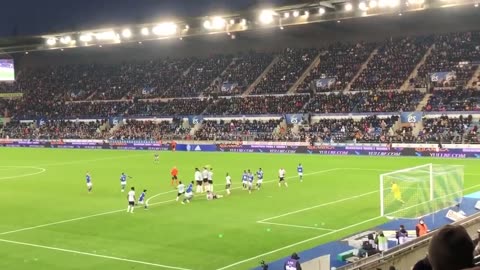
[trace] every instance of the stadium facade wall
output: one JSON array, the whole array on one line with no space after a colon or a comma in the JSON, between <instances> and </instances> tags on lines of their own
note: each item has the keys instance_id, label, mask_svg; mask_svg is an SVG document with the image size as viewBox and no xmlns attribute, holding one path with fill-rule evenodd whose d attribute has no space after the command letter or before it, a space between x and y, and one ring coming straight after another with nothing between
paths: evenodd
<instances>
[{"instance_id":1,"label":"stadium facade wall","mask_svg":"<svg viewBox=\"0 0 480 270\"><path fill-rule=\"evenodd\" d=\"M178 151L201 152L226 152L249 153L275 153L298 154L335 155L366 156L393 156L398 157L402 156L419 157L460 158L480 158L480 145L449 145L441 149L435 145L427 144L395 144L391 146L376 144L346 144L330 145L326 144L316 145L308 145L305 143L282 143L260 142L228 142L224 143L202 142L178 142L176 149ZM97 140L31 140L9 139L0 139L0 146L9 147L48 148L81 149L103 149L136 150L166 151L170 149L170 145L168 142L154 141L131 141L111 140L107 141Z\"/></svg>"}]
</instances>

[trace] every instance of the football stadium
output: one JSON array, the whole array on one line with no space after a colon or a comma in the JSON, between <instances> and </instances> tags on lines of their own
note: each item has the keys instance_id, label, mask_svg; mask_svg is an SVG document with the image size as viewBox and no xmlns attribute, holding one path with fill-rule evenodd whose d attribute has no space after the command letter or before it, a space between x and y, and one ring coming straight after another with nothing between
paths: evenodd
<instances>
[{"instance_id":1,"label":"football stadium","mask_svg":"<svg viewBox=\"0 0 480 270\"><path fill-rule=\"evenodd\" d=\"M480 37L480 9L478 0L344 0L198 1L147 1L140 3L107 0L116 5L109 12L98 10L87 16L65 16L43 13L44 24L36 23L34 13L12 31L1 32L8 19L0 19L0 205L0 269L17 270L46 269L274 270L423 269L446 270L480 269ZM94 7L83 3L31 3L31 7L58 4L56 11L86 12Z\"/></svg>"}]
</instances>

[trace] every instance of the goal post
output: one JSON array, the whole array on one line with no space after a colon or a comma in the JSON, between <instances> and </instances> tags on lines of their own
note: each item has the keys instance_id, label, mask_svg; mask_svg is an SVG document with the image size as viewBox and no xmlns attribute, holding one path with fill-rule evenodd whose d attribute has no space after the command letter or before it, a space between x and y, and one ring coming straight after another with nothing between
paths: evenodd
<instances>
[{"instance_id":1,"label":"goal post","mask_svg":"<svg viewBox=\"0 0 480 270\"><path fill-rule=\"evenodd\" d=\"M463 196L464 169L462 165L456 165L434 164L430 163L414 167L398 170L380 175L380 215L395 218L417 218L461 203Z\"/></svg>"}]
</instances>

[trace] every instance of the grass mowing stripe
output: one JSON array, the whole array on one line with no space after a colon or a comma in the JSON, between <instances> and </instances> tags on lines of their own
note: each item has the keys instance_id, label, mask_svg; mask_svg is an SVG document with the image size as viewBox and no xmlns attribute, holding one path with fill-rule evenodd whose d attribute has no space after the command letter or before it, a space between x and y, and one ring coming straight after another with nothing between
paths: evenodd
<instances>
[{"instance_id":1,"label":"grass mowing stripe","mask_svg":"<svg viewBox=\"0 0 480 270\"><path fill-rule=\"evenodd\" d=\"M35 226L4 232L0 233L0 235L4 235L40 228L46 227L54 225L66 223L90 218L117 213L125 211L125 208L121 209L109 211L91 215L75 218L54 222ZM176 189L171 191L165 192L157 194L151 197L147 200L147 204L151 206L161 204L177 201L175 199L158 202L149 204L149 201L153 198L157 196L167 194L172 192L176 192ZM310 173L304 175L312 175L332 171L339 169L335 168L333 169L328 169ZM263 183L276 181L277 180L270 180ZM240 186L232 189L237 189L241 188ZM297 176L286 177L288 178L292 178Z\"/></svg>"},{"instance_id":2,"label":"grass mowing stripe","mask_svg":"<svg viewBox=\"0 0 480 270\"><path fill-rule=\"evenodd\" d=\"M289 224L282 223L266 222L258 221L256 222L262 224L275 225L289 227L299 228L306 229L322 230L325 231L335 231L332 229L325 228L319 227L305 226Z\"/></svg>"},{"instance_id":3,"label":"grass mowing stripe","mask_svg":"<svg viewBox=\"0 0 480 270\"><path fill-rule=\"evenodd\" d=\"M151 266L158 267L166 269L183 270L191 270L191 269L160 264L148 262L129 259L111 256L97 254L73 250L47 246L23 242L8 240L4 239L0 239L0 242L6 243L26 246L39 248L58 251L69 253L78 254L87 256L98 257L100 258L114 260L127 262Z\"/></svg>"}]
</instances>

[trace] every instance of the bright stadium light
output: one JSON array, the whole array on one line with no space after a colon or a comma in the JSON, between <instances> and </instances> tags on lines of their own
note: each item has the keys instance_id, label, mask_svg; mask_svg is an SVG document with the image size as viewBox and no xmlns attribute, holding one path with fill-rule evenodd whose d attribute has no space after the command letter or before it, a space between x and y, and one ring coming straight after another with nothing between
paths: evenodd
<instances>
[{"instance_id":1,"label":"bright stadium light","mask_svg":"<svg viewBox=\"0 0 480 270\"><path fill-rule=\"evenodd\" d=\"M400 5L400 0L387 0L388 7L392 8L396 7Z\"/></svg>"},{"instance_id":2,"label":"bright stadium light","mask_svg":"<svg viewBox=\"0 0 480 270\"><path fill-rule=\"evenodd\" d=\"M60 40L61 43L67 45L68 43L69 45L72 40L70 36L63 36L65 37L61 37Z\"/></svg>"},{"instance_id":3,"label":"bright stadium light","mask_svg":"<svg viewBox=\"0 0 480 270\"><path fill-rule=\"evenodd\" d=\"M345 3L345 11L347 11L348 12L353 10L353 5L351 3L347 3L346 5Z\"/></svg>"},{"instance_id":4,"label":"bright stadium light","mask_svg":"<svg viewBox=\"0 0 480 270\"><path fill-rule=\"evenodd\" d=\"M363 2L363 1L359 3L359 6L358 6L361 11L365 11L368 10L368 6L367 6L366 2Z\"/></svg>"},{"instance_id":5,"label":"bright stadium light","mask_svg":"<svg viewBox=\"0 0 480 270\"><path fill-rule=\"evenodd\" d=\"M206 20L205 22L204 20L203 27L206 29L211 29L211 24L210 20Z\"/></svg>"},{"instance_id":6,"label":"bright stadium light","mask_svg":"<svg viewBox=\"0 0 480 270\"><path fill-rule=\"evenodd\" d=\"M234 25L235 24L235 20L234 19L230 19L229 23L230 25Z\"/></svg>"},{"instance_id":7,"label":"bright stadium light","mask_svg":"<svg viewBox=\"0 0 480 270\"><path fill-rule=\"evenodd\" d=\"M326 11L325 9L321 7L320 9L319 7L319 15L324 15Z\"/></svg>"},{"instance_id":8,"label":"bright stadium light","mask_svg":"<svg viewBox=\"0 0 480 270\"><path fill-rule=\"evenodd\" d=\"M126 38L130 38L132 35L132 33L130 29L126 29L122 30L122 37Z\"/></svg>"},{"instance_id":9,"label":"bright stadium light","mask_svg":"<svg viewBox=\"0 0 480 270\"><path fill-rule=\"evenodd\" d=\"M386 2L389 0L379 0L378 5L378 7L382 8L387 6L388 3Z\"/></svg>"},{"instance_id":10,"label":"bright stadium light","mask_svg":"<svg viewBox=\"0 0 480 270\"><path fill-rule=\"evenodd\" d=\"M166 22L168 23L163 23L159 24L154 27L153 27L152 31L155 35L164 36L172 35L176 34L177 30L177 26L175 23L171 22Z\"/></svg>"},{"instance_id":11,"label":"bright stadium light","mask_svg":"<svg viewBox=\"0 0 480 270\"><path fill-rule=\"evenodd\" d=\"M273 22L274 18L275 12L271 10L262 10L260 14L259 19L262 24L271 24Z\"/></svg>"},{"instance_id":12,"label":"bright stadium light","mask_svg":"<svg viewBox=\"0 0 480 270\"><path fill-rule=\"evenodd\" d=\"M147 27L143 27L141 30L141 34L144 36L148 36L150 33L149 29Z\"/></svg>"},{"instance_id":13,"label":"bright stadium light","mask_svg":"<svg viewBox=\"0 0 480 270\"><path fill-rule=\"evenodd\" d=\"M96 39L101 41L110 40L114 40L116 37L116 35L114 31L106 31L104 32L96 33L95 36Z\"/></svg>"},{"instance_id":14,"label":"bright stadium light","mask_svg":"<svg viewBox=\"0 0 480 270\"><path fill-rule=\"evenodd\" d=\"M213 28L219 30L217 29L221 29L225 27L225 19L222 18L217 16L212 19L212 26Z\"/></svg>"},{"instance_id":15,"label":"bright stadium light","mask_svg":"<svg viewBox=\"0 0 480 270\"><path fill-rule=\"evenodd\" d=\"M82 36L81 34L79 38L80 40L80 41L84 42L88 42L92 41L92 35L90 34L82 34Z\"/></svg>"},{"instance_id":16,"label":"bright stadium light","mask_svg":"<svg viewBox=\"0 0 480 270\"><path fill-rule=\"evenodd\" d=\"M305 11L304 15L305 17L309 17L310 13L309 11Z\"/></svg>"},{"instance_id":17,"label":"bright stadium light","mask_svg":"<svg viewBox=\"0 0 480 270\"><path fill-rule=\"evenodd\" d=\"M240 24L243 26L246 26L247 24L247 20L246 19L242 19Z\"/></svg>"},{"instance_id":18,"label":"bright stadium light","mask_svg":"<svg viewBox=\"0 0 480 270\"><path fill-rule=\"evenodd\" d=\"M56 43L56 39L54 38L48 38L46 42L46 44L50 46L54 46Z\"/></svg>"},{"instance_id":19,"label":"bright stadium light","mask_svg":"<svg viewBox=\"0 0 480 270\"><path fill-rule=\"evenodd\" d=\"M293 12L293 17L298 17L299 15L299 10L298 12L297 10Z\"/></svg>"},{"instance_id":20,"label":"bright stadium light","mask_svg":"<svg viewBox=\"0 0 480 270\"><path fill-rule=\"evenodd\" d=\"M369 7L372 8L376 8L377 6L377 1L375 0L371 0L369 3Z\"/></svg>"},{"instance_id":21,"label":"bright stadium light","mask_svg":"<svg viewBox=\"0 0 480 270\"><path fill-rule=\"evenodd\" d=\"M415 4L420 5L424 4L425 0L408 0L408 4Z\"/></svg>"},{"instance_id":22,"label":"bright stadium light","mask_svg":"<svg viewBox=\"0 0 480 270\"><path fill-rule=\"evenodd\" d=\"M290 17L290 13L289 12L285 12L284 14L284 18L287 19Z\"/></svg>"}]
</instances>

